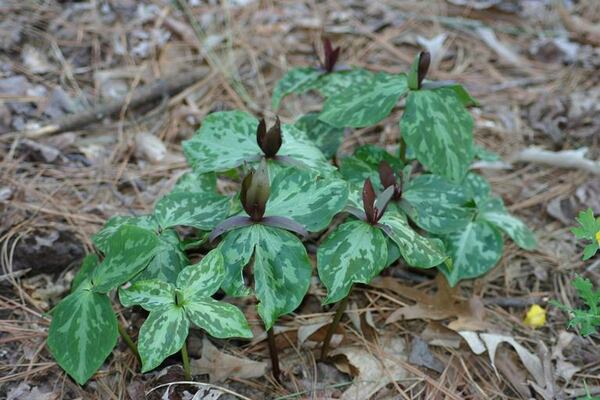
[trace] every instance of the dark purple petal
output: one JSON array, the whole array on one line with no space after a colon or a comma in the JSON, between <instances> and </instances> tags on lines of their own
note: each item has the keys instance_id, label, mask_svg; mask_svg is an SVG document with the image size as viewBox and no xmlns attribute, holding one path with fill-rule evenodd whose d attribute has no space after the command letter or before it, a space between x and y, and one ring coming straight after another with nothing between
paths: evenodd
<instances>
[{"instance_id":1,"label":"dark purple petal","mask_svg":"<svg viewBox=\"0 0 600 400\"><path fill-rule=\"evenodd\" d=\"M232 230L252 225L254 222L250 217L244 216L234 216L223 221L216 227L213 230L210 234L209 237L210 242L212 242L221 235Z\"/></svg>"},{"instance_id":2,"label":"dark purple petal","mask_svg":"<svg viewBox=\"0 0 600 400\"><path fill-rule=\"evenodd\" d=\"M378 171L380 180L384 188L385 189L396 184L396 177L392 168L386 160L382 160L379 165Z\"/></svg>"},{"instance_id":3,"label":"dark purple petal","mask_svg":"<svg viewBox=\"0 0 600 400\"><path fill-rule=\"evenodd\" d=\"M242 182L240 195L240 199L243 207L253 221L260 221L264 215L265 209L270 193L270 185L266 161L263 159L256 171L249 172Z\"/></svg>"},{"instance_id":4,"label":"dark purple petal","mask_svg":"<svg viewBox=\"0 0 600 400\"><path fill-rule=\"evenodd\" d=\"M420 89L421 85L421 84L424 79L425 78L429 68L431 59L430 53L425 51L426 52L421 52L419 56L418 77L418 83Z\"/></svg>"},{"instance_id":5,"label":"dark purple petal","mask_svg":"<svg viewBox=\"0 0 600 400\"><path fill-rule=\"evenodd\" d=\"M295 221L289 218L280 216L268 216L261 219L261 224L283 229L296 233L303 237L308 237L308 231L301 225Z\"/></svg>"},{"instance_id":6,"label":"dark purple petal","mask_svg":"<svg viewBox=\"0 0 600 400\"><path fill-rule=\"evenodd\" d=\"M372 223L376 223L376 215L374 205L376 197L374 189L370 179L368 179L364 182L362 194L363 200L363 205L366 216L368 222Z\"/></svg>"}]
</instances>

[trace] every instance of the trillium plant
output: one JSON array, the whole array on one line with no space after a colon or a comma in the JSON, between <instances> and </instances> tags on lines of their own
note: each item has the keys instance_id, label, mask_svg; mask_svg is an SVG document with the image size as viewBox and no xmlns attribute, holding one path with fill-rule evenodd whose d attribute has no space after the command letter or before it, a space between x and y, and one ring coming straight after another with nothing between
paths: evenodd
<instances>
[{"instance_id":1,"label":"trillium plant","mask_svg":"<svg viewBox=\"0 0 600 400\"><path fill-rule=\"evenodd\" d=\"M504 233L523 249L533 249L536 243L532 232L518 219L508 213L501 198L493 196L489 183L470 169L474 157L490 155L473 143L473 120L467 107L477 104L459 83L427 81L429 54L418 54L408 74L380 73L339 65L344 53L325 39L319 65L292 69L277 83L273 96L274 111L288 94L316 91L326 98L321 112L311 112L290 123L278 118L262 119L238 110L215 112L205 118L196 134L182 144L190 169L164 198L158 199L151 214L112 217L92 239L97 250L86 257L72 284L71 292L49 313L52 318L47 345L59 365L82 385L104 364L121 336L140 361L142 373L159 367L167 357L181 357L188 380L190 376L186 339L192 326L215 338L251 339L252 332L241 310L230 304L234 297L254 298L262 326L267 333L274 375L279 380L280 373L273 329L279 318L294 312L301 304L317 274L323 286L323 306L339 303L321 352L324 359L353 287L367 284L386 268L438 269L453 287L462 280L479 277L494 267L502 255ZM373 126L391 114L402 98L406 98L396 146L385 148L367 144L356 148L352 154L339 154L344 135L351 128ZM138 333L130 338L126 315L135 312L147 316ZM238 193L227 195L217 190L217 178L239 182Z\"/></svg>"}]
</instances>

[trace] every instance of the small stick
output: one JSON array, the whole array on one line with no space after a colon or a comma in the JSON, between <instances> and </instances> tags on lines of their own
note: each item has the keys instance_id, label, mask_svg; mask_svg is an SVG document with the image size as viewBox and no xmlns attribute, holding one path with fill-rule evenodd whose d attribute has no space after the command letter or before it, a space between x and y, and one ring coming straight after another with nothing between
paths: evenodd
<instances>
[{"instance_id":1,"label":"small stick","mask_svg":"<svg viewBox=\"0 0 600 400\"><path fill-rule=\"evenodd\" d=\"M134 108L144 104L158 100L163 97L172 95L177 93L205 77L207 73L206 69L202 68L196 68L191 71L167 77L163 79L158 79L152 83L141 86L134 90L131 96L125 96L121 98L104 103L99 104L90 109L65 116L50 123L50 124L37 129L23 131L24 135L29 138L37 138L83 127L93 122L98 121L108 116L119 113L127 103L129 108Z\"/></svg>"},{"instance_id":2,"label":"small stick","mask_svg":"<svg viewBox=\"0 0 600 400\"><path fill-rule=\"evenodd\" d=\"M120 323L118 325L118 329L119 333L123 340L129 348L134 354L140 363L141 363L141 359L138 351L137 346L133 341L127 332L126 328Z\"/></svg>"},{"instance_id":3,"label":"small stick","mask_svg":"<svg viewBox=\"0 0 600 400\"><path fill-rule=\"evenodd\" d=\"M186 381L192 381L192 377L191 373L189 355L188 356L187 345L187 340L185 340L183 345L181 349L182 363L183 361L184 376Z\"/></svg>"},{"instance_id":4,"label":"small stick","mask_svg":"<svg viewBox=\"0 0 600 400\"><path fill-rule=\"evenodd\" d=\"M273 328L269 328L271 329L267 330L268 344L271 361L273 374L275 379L278 383L281 383L281 372L279 363L277 350L275 342L275 337L273 332Z\"/></svg>"},{"instance_id":5,"label":"small stick","mask_svg":"<svg viewBox=\"0 0 600 400\"><path fill-rule=\"evenodd\" d=\"M347 296L338 303L334 317L332 322L328 329L325 339L324 339L320 357L321 361L325 361L328 353L331 340L335 332L345 310L350 296L351 289Z\"/></svg>"}]
</instances>

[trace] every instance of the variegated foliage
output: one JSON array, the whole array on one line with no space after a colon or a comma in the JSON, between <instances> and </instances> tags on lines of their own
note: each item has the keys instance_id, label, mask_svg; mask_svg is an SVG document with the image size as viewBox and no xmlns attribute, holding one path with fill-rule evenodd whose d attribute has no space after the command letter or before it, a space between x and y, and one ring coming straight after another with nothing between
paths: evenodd
<instances>
[{"instance_id":1,"label":"variegated foliage","mask_svg":"<svg viewBox=\"0 0 600 400\"><path fill-rule=\"evenodd\" d=\"M459 183L465 175L474 156L473 139L473 120L465 106L476 104L466 90L458 84L440 84L425 82L421 85L409 85L409 80L414 80L414 70L408 77L404 74L395 75L384 73L375 74L372 79L364 81L328 98L319 119L331 125L338 126L364 127L374 125L388 116L400 98L407 96L404 113L400 122L400 130L403 139L419 161L433 173L446 177Z\"/></svg>"},{"instance_id":2,"label":"variegated foliage","mask_svg":"<svg viewBox=\"0 0 600 400\"><path fill-rule=\"evenodd\" d=\"M402 172L403 187L401 197L397 202L401 212L407 214L416 225L428 232L437 234L450 232L458 230L465 226L473 217L473 210L465 206L471 198L470 189L453 183L440 176L428 174L410 178L408 169L402 169L400 161L384 150L373 146L364 146L358 148L353 155L342 160L340 171L344 177L350 184L351 190L350 199L355 203L359 202L360 185L369 177L377 189L383 190L378 171L379 165L382 161L387 161L395 172Z\"/></svg>"},{"instance_id":3,"label":"variegated foliage","mask_svg":"<svg viewBox=\"0 0 600 400\"><path fill-rule=\"evenodd\" d=\"M502 231L506 234L520 247L529 251L536 247L536 241L534 235L521 220L509 214L500 198L491 196L489 185L485 179L470 172L465 179L464 186L472 193L474 215L470 222L460 230L445 234L440 236L444 242L449 256L452 262L439 267L452 286L464 279L474 278L483 275L496 265L502 255L503 249Z\"/></svg>"},{"instance_id":4,"label":"variegated foliage","mask_svg":"<svg viewBox=\"0 0 600 400\"><path fill-rule=\"evenodd\" d=\"M219 246L224 255L226 275L222 288L231 296L243 296L251 293L251 289L245 285L244 270L250 264L254 285L254 293L259 301L258 312L268 330L280 316L292 312L301 302L309 287L312 268L303 243L291 233L283 229L258 222L228 232ZM292 220L311 232L322 230L329 225L333 216L342 210L346 204L348 193L347 184L343 180L331 177L323 177L310 172L287 168L278 173L272 180L269 199L266 205L265 218L283 216Z\"/></svg>"},{"instance_id":5,"label":"variegated foliage","mask_svg":"<svg viewBox=\"0 0 600 400\"><path fill-rule=\"evenodd\" d=\"M215 188L216 183L214 174L199 175L195 173L189 173L179 180L172 192L158 201L152 214L135 217L117 216L109 219L105 225L92 239L97 248L106 256L99 269L104 274L93 279L102 290L108 291L130 279L161 279L173 283L179 273L189 262L179 237L174 228L178 226L190 226L207 232L229 215L231 204L229 198L216 193ZM120 240L125 240L132 232L141 241L145 237L146 245L126 246ZM121 275L110 279L106 276L109 270L117 271ZM115 234L125 226L130 227L118 238Z\"/></svg>"},{"instance_id":6,"label":"variegated foliage","mask_svg":"<svg viewBox=\"0 0 600 400\"><path fill-rule=\"evenodd\" d=\"M272 99L272 109L277 111L283 98L288 95L294 93L300 94L313 90L317 91L326 98L336 94L351 86L359 85L371 78L372 73L366 70L360 69L352 69L328 72L320 68L310 67L290 69L277 83L274 89Z\"/></svg>"},{"instance_id":7,"label":"variegated foliage","mask_svg":"<svg viewBox=\"0 0 600 400\"><path fill-rule=\"evenodd\" d=\"M246 163L253 164L261 160L263 154L257 142L257 130L259 121L250 114L240 111L214 112L206 117L197 133L190 139L183 143L183 148L188 162L197 173L219 172L228 170L242 165ZM282 144L275 157L269 160L269 164L276 164L293 165L302 169L309 169L321 173L331 173L334 169L316 145L307 137L305 133L293 125L287 124L281 124Z\"/></svg>"},{"instance_id":8,"label":"variegated foliage","mask_svg":"<svg viewBox=\"0 0 600 400\"><path fill-rule=\"evenodd\" d=\"M139 305L151 313L141 327L138 342L138 348L142 364L142 373L158 367L164 359L178 351L184 346L190 325L194 325L204 330L212 336L218 338L228 338L232 337L251 338L252 333L242 312L235 306L214 300L211 296L219 289L225 277L223 257L219 250L215 249L206 255L199 263L186 267L179 273L176 283L172 284L159 280L150 280L138 281L128 288L119 290L119 298L124 307Z\"/></svg>"},{"instance_id":9,"label":"variegated foliage","mask_svg":"<svg viewBox=\"0 0 600 400\"><path fill-rule=\"evenodd\" d=\"M334 127L320 120L319 119L319 113L308 113L297 120L294 125L305 133L323 153L326 157L330 158L334 157L343 141L345 130L344 128Z\"/></svg>"},{"instance_id":10,"label":"variegated foliage","mask_svg":"<svg viewBox=\"0 0 600 400\"><path fill-rule=\"evenodd\" d=\"M92 255L86 258L80 271L73 282L71 293L58 304L51 312L52 319L49 330L47 344L52 355L59 365L77 382L82 385L100 368L116 344L118 335L117 320L116 316L112 309L110 301L106 294L96 292L90 278L97 266L98 258Z\"/></svg>"}]
</instances>

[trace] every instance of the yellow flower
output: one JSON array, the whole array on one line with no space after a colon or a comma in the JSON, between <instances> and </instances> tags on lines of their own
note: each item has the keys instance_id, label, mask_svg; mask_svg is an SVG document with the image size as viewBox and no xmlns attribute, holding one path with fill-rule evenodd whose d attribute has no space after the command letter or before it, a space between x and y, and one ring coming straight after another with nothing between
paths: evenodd
<instances>
[{"instance_id":1,"label":"yellow flower","mask_svg":"<svg viewBox=\"0 0 600 400\"><path fill-rule=\"evenodd\" d=\"M546 310L540 306L534 303L529 309L524 320L524 324L532 328L539 328L545 325L546 319Z\"/></svg>"},{"instance_id":2,"label":"yellow flower","mask_svg":"<svg viewBox=\"0 0 600 400\"><path fill-rule=\"evenodd\" d=\"M600 246L600 231L598 231L595 236L598 243Z\"/></svg>"}]
</instances>

